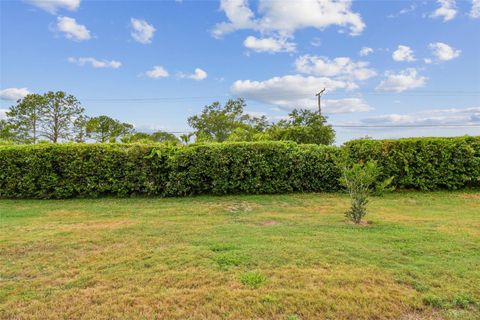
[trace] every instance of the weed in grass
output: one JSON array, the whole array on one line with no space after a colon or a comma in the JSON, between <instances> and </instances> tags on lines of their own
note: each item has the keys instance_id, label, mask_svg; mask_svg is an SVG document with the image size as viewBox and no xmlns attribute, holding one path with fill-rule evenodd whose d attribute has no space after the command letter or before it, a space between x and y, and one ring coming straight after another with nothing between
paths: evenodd
<instances>
[{"instance_id":1,"label":"weed in grass","mask_svg":"<svg viewBox=\"0 0 480 320\"><path fill-rule=\"evenodd\" d=\"M221 268L226 268L234 266L246 265L248 263L249 259L249 258L243 255L233 252L226 252L216 256L214 259Z\"/></svg>"},{"instance_id":2,"label":"weed in grass","mask_svg":"<svg viewBox=\"0 0 480 320\"><path fill-rule=\"evenodd\" d=\"M267 294L265 295L261 298L261 302L264 303L273 303L277 301L272 295Z\"/></svg>"},{"instance_id":3,"label":"weed in grass","mask_svg":"<svg viewBox=\"0 0 480 320\"><path fill-rule=\"evenodd\" d=\"M412 283L412 287L418 292L426 292L428 291L430 287L424 284L417 281L415 281Z\"/></svg>"},{"instance_id":4,"label":"weed in grass","mask_svg":"<svg viewBox=\"0 0 480 320\"><path fill-rule=\"evenodd\" d=\"M260 273L256 272L247 272L243 274L242 274L240 278L241 283L244 285L249 287L253 289L259 288L261 285L265 283L267 279L266 276Z\"/></svg>"},{"instance_id":5,"label":"weed in grass","mask_svg":"<svg viewBox=\"0 0 480 320\"><path fill-rule=\"evenodd\" d=\"M237 249L236 245L223 243L219 243L210 246L210 250L214 252L218 252L229 251Z\"/></svg>"},{"instance_id":6,"label":"weed in grass","mask_svg":"<svg viewBox=\"0 0 480 320\"><path fill-rule=\"evenodd\" d=\"M300 320L300 318L296 315L289 315L287 318L287 320Z\"/></svg>"},{"instance_id":7,"label":"weed in grass","mask_svg":"<svg viewBox=\"0 0 480 320\"><path fill-rule=\"evenodd\" d=\"M449 305L448 301L437 296L433 295L428 295L423 298L423 300L424 304L435 308L438 309L448 309Z\"/></svg>"},{"instance_id":8,"label":"weed in grass","mask_svg":"<svg viewBox=\"0 0 480 320\"><path fill-rule=\"evenodd\" d=\"M476 305L476 301L475 300L471 295L461 293L463 294L458 294L454 297L453 302L454 306L458 307L456 308L466 309L471 306Z\"/></svg>"}]
</instances>

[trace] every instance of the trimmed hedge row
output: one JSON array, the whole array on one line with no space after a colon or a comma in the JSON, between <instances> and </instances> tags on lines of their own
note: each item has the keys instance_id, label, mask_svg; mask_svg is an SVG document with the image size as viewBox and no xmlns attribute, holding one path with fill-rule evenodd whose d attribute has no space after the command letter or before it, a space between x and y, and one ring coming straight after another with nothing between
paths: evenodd
<instances>
[{"instance_id":1,"label":"trimmed hedge row","mask_svg":"<svg viewBox=\"0 0 480 320\"><path fill-rule=\"evenodd\" d=\"M0 198L54 198L142 195L175 196L202 194L225 194L246 193L250 194L294 192L335 191L341 189L338 180L341 173L340 160L344 152L348 162L366 161L370 159L377 159L383 170L384 177L394 176L394 186L401 188L411 188L424 190L441 189L456 189L469 186L480 187L480 137L386 140L358 140L349 142L342 148L313 145L298 145L292 142L229 143L180 146L107 144L77 144L4 146L0 148Z\"/></svg>"},{"instance_id":2,"label":"trimmed hedge row","mask_svg":"<svg viewBox=\"0 0 480 320\"><path fill-rule=\"evenodd\" d=\"M215 194L246 193L276 193L298 191L329 191L338 189L338 178L341 172L335 162L341 152L338 148L312 145L299 145L287 142L265 142L261 143L245 143L194 145L185 147L105 144L71 144L23 146L10 146L0 147L0 197L17 198L49 198L92 197L104 195L124 196L129 195L153 195L168 196L189 195L210 193Z\"/></svg>"},{"instance_id":3,"label":"trimmed hedge row","mask_svg":"<svg viewBox=\"0 0 480 320\"><path fill-rule=\"evenodd\" d=\"M394 177L393 184L396 188L427 190L447 189L452 190L468 187L480 187L480 136L472 137L466 136L451 138L413 138L393 140L356 140L345 143L345 148L350 162L366 161L371 159L376 160L382 168L383 178Z\"/></svg>"}]
</instances>

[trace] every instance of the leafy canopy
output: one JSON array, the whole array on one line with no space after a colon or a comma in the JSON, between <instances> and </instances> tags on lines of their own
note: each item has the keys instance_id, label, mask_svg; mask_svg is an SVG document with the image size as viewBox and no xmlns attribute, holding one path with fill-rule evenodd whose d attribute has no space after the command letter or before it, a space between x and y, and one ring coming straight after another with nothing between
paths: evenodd
<instances>
[{"instance_id":1,"label":"leafy canopy","mask_svg":"<svg viewBox=\"0 0 480 320\"><path fill-rule=\"evenodd\" d=\"M268 138L271 140L283 140L294 141L301 144L318 144L329 145L333 143L335 138L335 132L331 125L327 125L325 117L316 112L304 109L295 109L288 115L288 119L280 121L273 125L267 130Z\"/></svg>"},{"instance_id":2,"label":"leafy canopy","mask_svg":"<svg viewBox=\"0 0 480 320\"><path fill-rule=\"evenodd\" d=\"M201 114L193 116L188 118L188 124L195 129L195 134L197 142L211 141L216 142L225 142L237 130L241 130L250 133L262 132L267 126L267 122L266 117L254 117L244 113L246 105L245 101L241 98L234 100L228 100L223 107L219 102L215 102L210 105L205 106Z\"/></svg>"},{"instance_id":3,"label":"leafy canopy","mask_svg":"<svg viewBox=\"0 0 480 320\"><path fill-rule=\"evenodd\" d=\"M104 115L99 116L91 118L86 123L86 136L93 139L97 142L103 143L108 142L116 142L118 138L120 138L131 134L135 131L133 125L127 123L123 123L118 120L109 117Z\"/></svg>"}]
</instances>

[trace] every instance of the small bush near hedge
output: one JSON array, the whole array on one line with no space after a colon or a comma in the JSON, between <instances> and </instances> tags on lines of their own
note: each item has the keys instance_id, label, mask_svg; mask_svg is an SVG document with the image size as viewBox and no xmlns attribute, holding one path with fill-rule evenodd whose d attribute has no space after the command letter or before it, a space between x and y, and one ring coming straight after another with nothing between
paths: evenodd
<instances>
[{"instance_id":1,"label":"small bush near hedge","mask_svg":"<svg viewBox=\"0 0 480 320\"><path fill-rule=\"evenodd\" d=\"M353 140L344 145L350 162L364 162L375 159L382 169L381 179L394 177L392 185L399 188L426 190L444 189L453 190L469 186L476 187L480 186L480 137L467 137L443 138L413 138L394 140Z\"/></svg>"},{"instance_id":2,"label":"small bush near hedge","mask_svg":"<svg viewBox=\"0 0 480 320\"><path fill-rule=\"evenodd\" d=\"M142 195L175 196L202 194L225 194L246 193L251 194L296 192L335 191L340 189L339 179L342 167L339 163L342 153L346 154L347 162L354 163L376 160L382 170L381 180L394 176L392 186L399 188L411 188L424 190L441 189L457 189L469 186L480 187L480 137L463 137L459 138L439 138L384 140L361 140L351 141L341 148L315 145L298 145L292 142L256 142L209 144L182 146L105 144L76 144L14 145L0 146L0 198L53 198Z\"/></svg>"}]
</instances>

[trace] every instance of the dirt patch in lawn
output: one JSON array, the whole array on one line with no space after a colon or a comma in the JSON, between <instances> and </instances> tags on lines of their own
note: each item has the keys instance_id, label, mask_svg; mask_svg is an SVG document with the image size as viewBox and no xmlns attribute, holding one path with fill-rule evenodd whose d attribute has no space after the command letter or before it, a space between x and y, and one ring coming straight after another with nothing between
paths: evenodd
<instances>
[{"instance_id":1,"label":"dirt patch in lawn","mask_svg":"<svg viewBox=\"0 0 480 320\"><path fill-rule=\"evenodd\" d=\"M104 221L91 221L87 222L64 225L59 230L66 231L89 230L117 229L129 226L136 224L136 222L128 220L114 220L116 221L108 220Z\"/></svg>"},{"instance_id":2,"label":"dirt patch in lawn","mask_svg":"<svg viewBox=\"0 0 480 320\"><path fill-rule=\"evenodd\" d=\"M263 222L262 222L258 225L263 226L269 226L278 225L279 223L278 221L272 220L268 220Z\"/></svg>"}]
</instances>

